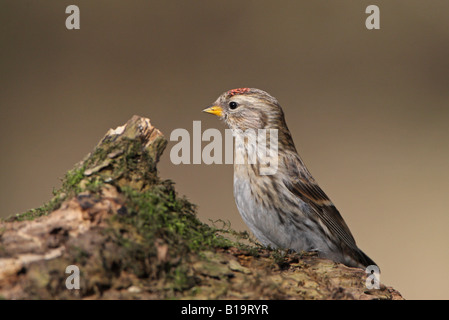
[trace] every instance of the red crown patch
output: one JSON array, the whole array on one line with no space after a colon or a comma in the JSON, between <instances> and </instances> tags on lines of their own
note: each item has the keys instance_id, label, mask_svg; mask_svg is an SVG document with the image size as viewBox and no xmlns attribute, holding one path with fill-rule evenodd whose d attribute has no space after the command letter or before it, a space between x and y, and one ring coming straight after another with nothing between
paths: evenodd
<instances>
[{"instance_id":1,"label":"red crown patch","mask_svg":"<svg viewBox=\"0 0 449 320\"><path fill-rule=\"evenodd\" d=\"M236 88L238 89L233 89L228 91L228 95L231 97L238 94L244 94L249 92L250 90L250 88Z\"/></svg>"}]
</instances>

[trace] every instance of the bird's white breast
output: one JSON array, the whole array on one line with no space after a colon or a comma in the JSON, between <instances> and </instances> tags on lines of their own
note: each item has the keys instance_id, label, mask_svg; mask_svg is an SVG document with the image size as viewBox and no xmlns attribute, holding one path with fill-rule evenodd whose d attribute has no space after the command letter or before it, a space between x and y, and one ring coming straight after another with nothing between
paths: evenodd
<instances>
[{"instance_id":1,"label":"bird's white breast","mask_svg":"<svg viewBox=\"0 0 449 320\"><path fill-rule=\"evenodd\" d=\"M302 250L329 250L328 245L314 230L316 226L312 220L308 218L310 207L299 198L293 198L294 205L281 202L282 198L278 193L288 194L290 192L282 182L282 170L273 175L259 175L253 164L234 164L234 195L237 207L245 223L251 231L263 245L278 248L285 248L292 249L298 252ZM235 144L235 154L245 152L243 145ZM273 190L272 186L273 180L276 184L278 190ZM291 221L295 219L296 225ZM270 198L266 195L270 192ZM305 226L301 229L297 226ZM282 207L283 210L278 209Z\"/></svg>"}]
</instances>

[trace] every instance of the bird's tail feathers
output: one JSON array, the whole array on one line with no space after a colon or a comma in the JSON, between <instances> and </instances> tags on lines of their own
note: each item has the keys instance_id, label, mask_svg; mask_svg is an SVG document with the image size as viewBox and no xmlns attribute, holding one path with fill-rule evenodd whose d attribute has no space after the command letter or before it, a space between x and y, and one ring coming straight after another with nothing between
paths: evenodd
<instances>
[{"instance_id":1,"label":"bird's tail feathers","mask_svg":"<svg viewBox=\"0 0 449 320\"><path fill-rule=\"evenodd\" d=\"M355 255L357 255L354 257L357 262L358 262L360 268L366 268L370 266L376 266L380 274L380 269L376 263L362 251L363 250L358 249Z\"/></svg>"}]
</instances>

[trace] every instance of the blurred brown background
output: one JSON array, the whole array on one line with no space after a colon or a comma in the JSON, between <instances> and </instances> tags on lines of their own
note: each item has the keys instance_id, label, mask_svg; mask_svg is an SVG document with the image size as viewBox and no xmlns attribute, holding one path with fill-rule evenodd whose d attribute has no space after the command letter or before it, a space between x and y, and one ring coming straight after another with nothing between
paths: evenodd
<instances>
[{"instance_id":1,"label":"blurred brown background","mask_svg":"<svg viewBox=\"0 0 449 320\"><path fill-rule=\"evenodd\" d=\"M338 1L120 1L2 0L0 4L0 137L0 198L2 218L38 206L50 199L52 188L60 186L59 178L95 146L108 129L123 124L134 114L150 117L153 123L167 135L175 128L192 129L192 120L201 120L203 129L214 127L224 131L224 126L215 117L199 112L225 90L245 86L261 88L276 96L283 107L297 147L313 175L340 210L361 248L379 264L382 270L381 281L396 288L408 299L448 299L449 241L449 49L449 4L448 0ZM226 220L237 230L246 229L233 202L232 165L172 165L169 156L171 142L160 164L161 176L177 182L177 190L199 206L198 215L203 222L220 218ZM379 5L381 12L381 30L368 31L365 27L365 8L371 4ZM71 4L79 5L81 13L81 30L65 29L65 7Z\"/></svg>"}]
</instances>

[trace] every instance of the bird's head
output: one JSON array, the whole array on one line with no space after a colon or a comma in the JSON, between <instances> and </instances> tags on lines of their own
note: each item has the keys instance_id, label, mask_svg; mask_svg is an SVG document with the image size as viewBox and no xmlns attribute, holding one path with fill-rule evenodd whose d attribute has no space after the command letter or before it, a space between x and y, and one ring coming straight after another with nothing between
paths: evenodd
<instances>
[{"instance_id":1,"label":"bird's head","mask_svg":"<svg viewBox=\"0 0 449 320\"><path fill-rule=\"evenodd\" d=\"M202 111L213 114L221 118L228 126L231 129L244 131L248 129L277 129L285 123L283 112L277 100L265 91L253 88L239 88L225 92L209 107Z\"/></svg>"}]
</instances>

